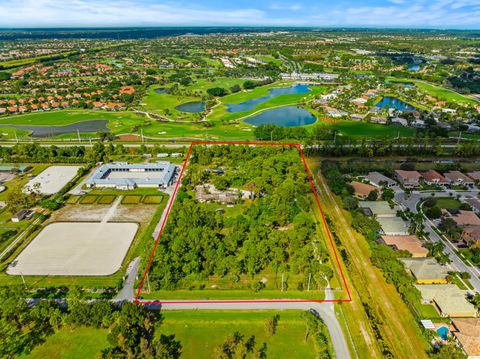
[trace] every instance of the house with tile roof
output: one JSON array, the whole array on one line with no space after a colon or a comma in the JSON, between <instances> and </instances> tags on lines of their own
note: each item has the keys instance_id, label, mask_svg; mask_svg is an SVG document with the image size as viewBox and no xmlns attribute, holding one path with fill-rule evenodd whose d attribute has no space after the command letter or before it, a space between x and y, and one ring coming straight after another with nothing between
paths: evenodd
<instances>
[{"instance_id":1,"label":"house with tile roof","mask_svg":"<svg viewBox=\"0 0 480 359\"><path fill-rule=\"evenodd\" d=\"M376 187L372 185L356 181L353 181L350 183L354 189L354 196L360 199L366 199L369 195L372 192L377 190L377 187Z\"/></svg>"},{"instance_id":2,"label":"house with tile roof","mask_svg":"<svg viewBox=\"0 0 480 359\"><path fill-rule=\"evenodd\" d=\"M421 173L425 183L429 185L436 185L445 186L449 185L449 181L443 176L441 174L434 170L429 170Z\"/></svg>"},{"instance_id":3,"label":"house with tile roof","mask_svg":"<svg viewBox=\"0 0 480 359\"><path fill-rule=\"evenodd\" d=\"M403 186L403 187L411 189L412 188L416 188L420 186L420 181L422 177L422 175L417 171L416 171L395 170L395 175L398 180Z\"/></svg>"},{"instance_id":4,"label":"house with tile roof","mask_svg":"<svg viewBox=\"0 0 480 359\"><path fill-rule=\"evenodd\" d=\"M422 242L418 239L416 235L399 235L391 236L387 235L383 235L379 237L378 242L385 244L391 247L396 250L401 250L408 251L412 256L414 258L426 257L429 251L423 246Z\"/></svg>"},{"instance_id":5,"label":"house with tile roof","mask_svg":"<svg viewBox=\"0 0 480 359\"><path fill-rule=\"evenodd\" d=\"M430 284L426 285L413 285L420 291L422 298L422 303L427 304L432 303L438 310L443 317L476 317L478 313L474 305L467 300L467 291L459 289L456 284Z\"/></svg>"},{"instance_id":6,"label":"house with tile roof","mask_svg":"<svg viewBox=\"0 0 480 359\"><path fill-rule=\"evenodd\" d=\"M456 341L462 348L465 353L469 359L476 359L480 358L480 318L455 318L451 320L454 328L451 332Z\"/></svg>"},{"instance_id":7,"label":"house with tile roof","mask_svg":"<svg viewBox=\"0 0 480 359\"><path fill-rule=\"evenodd\" d=\"M406 270L410 272L419 284L447 284L447 279L448 271L446 267L442 266L437 262L435 258L428 257L430 258L406 258L400 259L405 265Z\"/></svg>"}]
</instances>

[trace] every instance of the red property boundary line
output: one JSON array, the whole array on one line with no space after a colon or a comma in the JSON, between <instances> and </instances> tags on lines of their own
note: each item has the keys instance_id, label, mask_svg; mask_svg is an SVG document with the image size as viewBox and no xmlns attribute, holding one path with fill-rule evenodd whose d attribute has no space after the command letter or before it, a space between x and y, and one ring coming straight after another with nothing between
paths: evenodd
<instances>
[{"instance_id":1,"label":"red property boundary line","mask_svg":"<svg viewBox=\"0 0 480 359\"><path fill-rule=\"evenodd\" d=\"M135 304L146 305L177 304L204 304L227 303L261 303L284 302L314 302L318 303L327 302L335 303L342 302L351 302L352 298L339 260L337 252L321 206L317 191L315 186L302 149L300 144L296 143L288 143L248 142L236 141L229 142L199 141L195 141L190 144L176 184L167 206L166 213L164 217L159 231L157 235L153 249L150 255L149 260L141 280L134 302ZM163 301L157 300L149 301L139 300L140 296L158 244L175 198L192 150L194 145L244 145L267 146L295 147L298 149L310 183L328 238L334 254L335 259L342 281L347 293L348 299L311 300L307 299L273 299L229 300L167 300Z\"/></svg>"}]
</instances>

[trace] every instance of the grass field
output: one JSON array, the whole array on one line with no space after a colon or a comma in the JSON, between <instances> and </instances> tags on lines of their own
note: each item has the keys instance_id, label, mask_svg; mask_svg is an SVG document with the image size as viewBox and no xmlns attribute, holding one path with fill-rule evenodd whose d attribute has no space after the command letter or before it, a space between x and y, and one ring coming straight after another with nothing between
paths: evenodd
<instances>
[{"instance_id":1,"label":"grass field","mask_svg":"<svg viewBox=\"0 0 480 359\"><path fill-rule=\"evenodd\" d=\"M400 79L391 77L386 79L391 82L408 83L414 83L416 87L424 91L429 95L433 96L440 100L469 104L473 104L474 105L479 103L479 101L463 95L454 91L438 85L433 84L419 80L413 79Z\"/></svg>"},{"instance_id":2,"label":"grass field","mask_svg":"<svg viewBox=\"0 0 480 359\"><path fill-rule=\"evenodd\" d=\"M328 123L317 121L317 124L321 124L338 131L340 136L357 137L407 137L412 136L416 133L414 129L401 126L392 126L353 121L340 120L335 123Z\"/></svg>"},{"instance_id":3,"label":"grass field","mask_svg":"<svg viewBox=\"0 0 480 359\"><path fill-rule=\"evenodd\" d=\"M80 200L79 204L92 204L96 203L99 197L94 195L84 195Z\"/></svg>"},{"instance_id":4,"label":"grass field","mask_svg":"<svg viewBox=\"0 0 480 359\"><path fill-rule=\"evenodd\" d=\"M142 198L142 196L140 195L128 195L123 198L121 203L124 204L138 204L141 202Z\"/></svg>"},{"instance_id":5,"label":"grass field","mask_svg":"<svg viewBox=\"0 0 480 359\"><path fill-rule=\"evenodd\" d=\"M143 199L142 203L147 204L158 204L162 202L163 198L163 196L159 195L147 195L143 197Z\"/></svg>"},{"instance_id":6,"label":"grass field","mask_svg":"<svg viewBox=\"0 0 480 359\"><path fill-rule=\"evenodd\" d=\"M46 342L39 346L34 348L32 352L28 355L21 356L20 359L42 359L46 358L53 359L91 359L98 358L102 350L108 347L107 337L108 331L103 329L99 329L80 327L72 330L68 329L62 329L51 336L47 338Z\"/></svg>"},{"instance_id":7,"label":"grass field","mask_svg":"<svg viewBox=\"0 0 480 359\"><path fill-rule=\"evenodd\" d=\"M457 209L460 207L461 203L460 201L454 198L446 197L439 197L441 198L437 198L437 206L443 209Z\"/></svg>"},{"instance_id":8,"label":"grass field","mask_svg":"<svg viewBox=\"0 0 480 359\"><path fill-rule=\"evenodd\" d=\"M160 300L189 299L193 300L216 299L220 300L235 299L297 299L324 300L324 292L316 290L308 291L301 291L293 289L284 291L276 290L261 290L257 293L252 290L241 289L243 290L234 290L230 289L226 290L205 289L203 290L174 290L176 291L162 290L156 291L149 293L142 293L141 298L145 299ZM144 290L147 290L144 285Z\"/></svg>"},{"instance_id":9,"label":"grass field","mask_svg":"<svg viewBox=\"0 0 480 359\"><path fill-rule=\"evenodd\" d=\"M160 330L164 334L175 334L175 338L182 342L182 358L191 358L202 359L213 358L215 348L224 342L226 337L238 331L247 338L254 335L257 347L265 342L267 346L267 358L300 358L304 359L320 357L315 348L314 338L310 337L305 341L306 326L305 321L301 316L302 312L298 311L283 311L279 312L269 311L163 311L164 321ZM278 313L280 317L276 333L270 337L266 332L265 328L267 320Z\"/></svg>"}]
</instances>

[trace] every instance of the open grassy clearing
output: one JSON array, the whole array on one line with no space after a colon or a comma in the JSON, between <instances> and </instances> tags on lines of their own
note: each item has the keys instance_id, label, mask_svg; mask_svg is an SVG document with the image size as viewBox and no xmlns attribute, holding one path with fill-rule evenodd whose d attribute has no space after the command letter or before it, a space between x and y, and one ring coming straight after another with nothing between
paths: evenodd
<instances>
[{"instance_id":1,"label":"open grassy clearing","mask_svg":"<svg viewBox=\"0 0 480 359\"><path fill-rule=\"evenodd\" d=\"M102 350L108 347L107 335L108 331L104 329L99 329L83 327L79 327L71 330L64 328L51 336L42 344L34 348L30 354L21 356L20 359L42 359L46 358L55 359L93 359L99 357Z\"/></svg>"},{"instance_id":2,"label":"open grassy clearing","mask_svg":"<svg viewBox=\"0 0 480 359\"><path fill-rule=\"evenodd\" d=\"M343 120L337 120L333 123L328 123L319 119L316 123L338 131L340 136L355 137L409 137L415 135L415 130L401 126L392 126L353 121Z\"/></svg>"},{"instance_id":3,"label":"open grassy clearing","mask_svg":"<svg viewBox=\"0 0 480 359\"><path fill-rule=\"evenodd\" d=\"M285 290L286 291L264 289L259 292L255 292L252 290L240 289L242 290L228 289L224 290L214 289L207 289L177 290L173 291L165 290L158 290L148 293L148 287L146 283L140 297L144 299L161 300L179 300L186 299L193 300L216 299L220 300L235 299L296 299L323 300L325 296L323 291L301 291L293 289Z\"/></svg>"},{"instance_id":4,"label":"open grassy clearing","mask_svg":"<svg viewBox=\"0 0 480 359\"><path fill-rule=\"evenodd\" d=\"M164 321L160 331L164 334L175 334L175 338L182 342L182 358L212 358L216 347L223 343L227 337L237 331L248 337L254 335L256 344L267 343L267 358L315 358L319 357L315 347L314 338L310 335L305 342L306 325L305 321L301 316L303 312L297 311L188 311L163 311ZM280 318L278 322L277 332L273 335L268 335L265 329L267 320L278 314Z\"/></svg>"},{"instance_id":5,"label":"open grassy clearing","mask_svg":"<svg viewBox=\"0 0 480 359\"><path fill-rule=\"evenodd\" d=\"M390 77L386 79L391 82L406 83L414 83L418 88L439 99L440 100L462 103L471 104L478 104L479 102L472 98L463 95L454 91L441 86L432 84L424 81L413 79L402 79Z\"/></svg>"},{"instance_id":6,"label":"open grassy clearing","mask_svg":"<svg viewBox=\"0 0 480 359\"><path fill-rule=\"evenodd\" d=\"M455 210L460 208L461 202L455 198L445 197L441 197L436 199L437 200L436 205L441 208L444 209L451 209Z\"/></svg>"}]
</instances>

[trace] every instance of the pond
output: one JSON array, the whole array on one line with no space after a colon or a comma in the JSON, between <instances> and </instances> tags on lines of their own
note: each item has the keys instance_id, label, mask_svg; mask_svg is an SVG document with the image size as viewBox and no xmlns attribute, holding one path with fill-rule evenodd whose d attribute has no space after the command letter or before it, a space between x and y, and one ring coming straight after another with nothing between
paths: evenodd
<instances>
[{"instance_id":1,"label":"pond","mask_svg":"<svg viewBox=\"0 0 480 359\"><path fill-rule=\"evenodd\" d=\"M290 87L284 88L273 88L268 90L269 94L268 95L248 100L241 103L235 104L227 104L227 112L237 112L248 111L253 109L260 104L270 99L281 95L288 94L303 94L311 91L308 85L300 84L295 84Z\"/></svg>"},{"instance_id":2,"label":"pond","mask_svg":"<svg viewBox=\"0 0 480 359\"><path fill-rule=\"evenodd\" d=\"M199 113L204 111L206 107L206 103L201 101L193 101L195 102L190 102L184 103L175 107L175 109L182 112L193 113Z\"/></svg>"},{"instance_id":3,"label":"pond","mask_svg":"<svg viewBox=\"0 0 480 359\"><path fill-rule=\"evenodd\" d=\"M157 94L163 94L168 93L168 89L166 88L156 88L158 89L154 89L154 92Z\"/></svg>"},{"instance_id":4,"label":"pond","mask_svg":"<svg viewBox=\"0 0 480 359\"><path fill-rule=\"evenodd\" d=\"M31 136L41 138L55 136L63 134L75 133L79 132L83 133L94 132L108 132L110 131L106 126L108 122L107 120L92 120L88 121L83 121L63 126L43 126L21 125L1 124L0 126L6 126L18 129L24 130L31 131Z\"/></svg>"},{"instance_id":5,"label":"pond","mask_svg":"<svg viewBox=\"0 0 480 359\"><path fill-rule=\"evenodd\" d=\"M417 110L416 108L394 97L384 96L381 101L376 104L375 106L381 108L393 108L400 111L405 112L412 112Z\"/></svg>"},{"instance_id":6,"label":"pond","mask_svg":"<svg viewBox=\"0 0 480 359\"><path fill-rule=\"evenodd\" d=\"M289 127L309 125L316 122L316 117L307 110L303 108L301 108L294 106L287 106L283 107L267 110L263 112L252 117L246 119L245 122L252 125L257 126L267 124L272 124Z\"/></svg>"}]
</instances>

